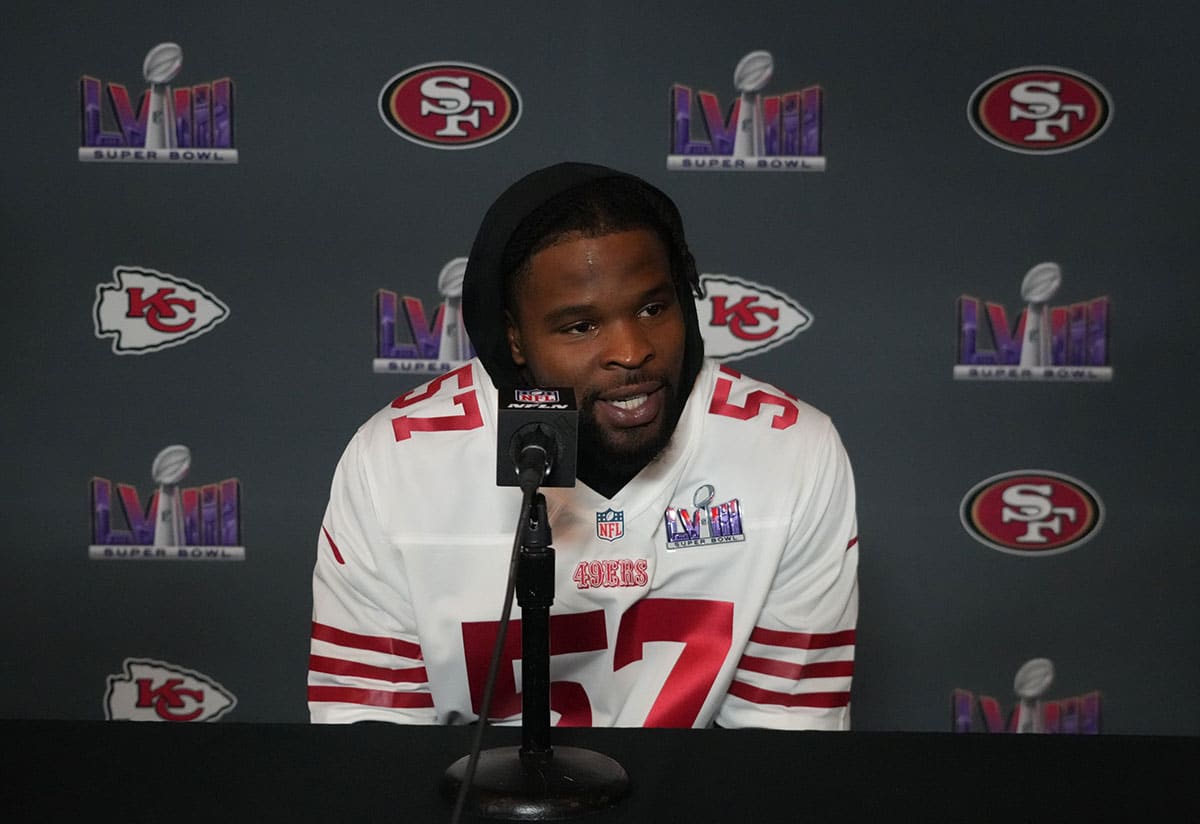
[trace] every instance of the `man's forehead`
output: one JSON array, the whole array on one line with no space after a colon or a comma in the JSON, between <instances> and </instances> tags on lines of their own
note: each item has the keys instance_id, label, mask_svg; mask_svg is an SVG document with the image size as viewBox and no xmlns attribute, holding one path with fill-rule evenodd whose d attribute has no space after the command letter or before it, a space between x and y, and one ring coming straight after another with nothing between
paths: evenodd
<instances>
[{"instance_id":1,"label":"man's forehead","mask_svg":"<svg viewBox=\"0 0 1200 824\"><path fill-rule=\"evenodd\" d=\"M618 286L639 291L673 284L668 256L660 241L651 233L641 230L592 237L577 235L540 251L532 257L525 273L522 298L548 292L552 293L605 291Z\"/></svg>"},{"instance_id":2,"label":"man's forehead","mask_svg":"<svg viewBox=\"0 0 1200 824\"><path fill-rule=\"evenodd\" d=\"M666 246L658 235L651 229L637 227L600 233L572 232L559 236L553 243L540 249L530 256L526 269L531 270L536 267L544 274L554 269L570 267L581 268L591 264L608 264L626 266L640 266L647 262L668 264L669 260Z\"/></svg>"}]
</instances>

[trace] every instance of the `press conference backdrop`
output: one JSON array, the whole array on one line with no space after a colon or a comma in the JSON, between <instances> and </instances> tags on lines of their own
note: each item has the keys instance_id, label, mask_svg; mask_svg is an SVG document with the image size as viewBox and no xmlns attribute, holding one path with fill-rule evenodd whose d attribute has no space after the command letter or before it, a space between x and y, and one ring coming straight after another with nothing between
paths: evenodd
<instances>
[{"instance_id":1,"label":"press conference backdrop","mask_svg":"<svg viewBox=\"0 0 1200 824\"><path fill-rule=\"evenodd\" d=\"M528 170L568 158L606 164L644 176L678 200L708 292L699 307L710 354L798 395L834 417L855 465L860 501L862 607L852 709L858 730L1200 734L1195 355L1197 231L1195 6L1186 4L760 2L740 7L714 3L122 3L9 5L3 32L2 270L4 287L3 500L0 715L15 718L304 721L311 571L332 468L355 428L379 407L471 354L457 324L460 271L482 213L500 189Z\"/></svg>"}]
</instances>

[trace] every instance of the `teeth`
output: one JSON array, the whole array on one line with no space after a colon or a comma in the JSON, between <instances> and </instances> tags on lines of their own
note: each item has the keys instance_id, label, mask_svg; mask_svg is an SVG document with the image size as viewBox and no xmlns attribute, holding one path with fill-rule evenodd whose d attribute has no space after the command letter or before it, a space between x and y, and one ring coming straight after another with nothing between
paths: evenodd
<instances>
[{"instance_id":1,"label":"teeth","mask_svg":"<svg viewBox=\"0 0 1200 824\"><path fill-rule=\"evenodd\" d=\"M614 400L610 402L615 406L624 410L630 410L638 408L646 402L647 397L644 393L624 400Z\"/></svg>"}]
</instances>

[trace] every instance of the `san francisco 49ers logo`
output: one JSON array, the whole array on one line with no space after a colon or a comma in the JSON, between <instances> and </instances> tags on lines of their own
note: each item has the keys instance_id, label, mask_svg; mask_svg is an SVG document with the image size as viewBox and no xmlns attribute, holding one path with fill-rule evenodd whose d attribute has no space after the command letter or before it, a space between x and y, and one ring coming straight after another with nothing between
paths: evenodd
<instances>
[{"instance_id":1,"label":"san francisco 49ers logo","mask_svg":"<svg viewBox=\"0 0 1200 824\"><path fill-rule=\"evenodd\" d=\"M441 149L475 148L500 139L516 125L521 111L520 98L514 86L502 76L486 68L465 63L430 63L409 68L394 77L384 86L379 98L380 112L386 124L404 138L424 146Z\"/></svg>"},{"instance_id":2,"label":"san francisco 49ers logo","mask_svg":"<svg viewBox=\"0 0 1200 824\"><path fill-rule=\"evenodd\" d=\"M971 536L985 545L1004 552L1028 556L1052 555L1074 549L1095 535L1103 519L1103 506L1097 494L1082 482L1068 476L1043 470L1019 470L991 477L974 486L963 499L960 511L962 523Z\"/></svg>"},{"instance_id":3,"label":"san francisco 49ers logo","mask_svg":"<svg viewBox=\"0 0 1200 824\"><path fill-rule=\"evenodd\" d=\"M1009 70L987 80L974 91L968 105L968 117L973 127L984 139L1006 150L1030 154L1052 154L1076 149L1096 139L1108 126L1112 113L1112 101L1106 90L1094 80L1082 74L1064 68L1039 66Z\"/></svg>"}]
</instances>

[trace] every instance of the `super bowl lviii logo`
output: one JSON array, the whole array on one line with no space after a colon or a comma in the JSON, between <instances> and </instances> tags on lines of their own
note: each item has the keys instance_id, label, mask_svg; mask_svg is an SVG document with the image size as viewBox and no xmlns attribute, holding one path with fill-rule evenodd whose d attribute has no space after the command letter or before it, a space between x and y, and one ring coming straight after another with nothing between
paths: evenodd
<instances>
[{"instance_id":1,"label":"super bowl lviii logo","mask_svg":"<svg viewBox=\"0 0 1200 824\"><path fill-rule=\"evenodd\" d=\"M236 478L190 487L181 486L191 466L191 451L184 445L172 445L161 450L154 459L150 471L155 487L144 506L136 486L99 477L91 479L92 544L89 548L89 558L97 560L244 560L245 550L241 540L240 502L241 488Z\"/></svg>"},{"instance_id":2,"label":"super bowl lviii logo","mask_svg":"<svg viewBox=\"0 0 1200 824\"><path fill-rule=\"evenodd\" d=\"M376 355L372 370L377 373L393 373L437 374L456 368L475 355L463 323L461 304L463 278L466 268L467 258L454 258L443 267L437 279L437 286L441 299L430 321L421 299L382 289L376 292Z\"/></svg>"},{"instance_id":3,"label":"super bowl lviii logo","mask_svg":"<svg viewBox=\"0 0 1200 824\"><path fill-rule=\"evenodd\" d=\"M122 355L140 355L180 345L197 336L210 331L229 316L229 308L218 298L203 287L183 278L141 267L117 266L113 271L113 282L97 284L93 311L95 334L100 339L111 338L112 352Z\"/></svg>"},{"instance_id":4,"label":"super bowl lviii logo","mask_svg":"<svg viewBox=\"0 0 1200 824\"><path fill-rule=\"evenodd\" d=\"M1001 552L1028 557L1050 556L1075 549L1096 535L1103 521L1103 506L1097 494L1081 481L1063 474L1042 470L1017 470L994 476L978 483L964 497L960 506L960 518L965 529L975 540Z\"/></svg>"},{"instance_id":5,"label":"super bowl lviii logo","mask_svg":"<svg viewBox=\"0 0 1200 824\"><path fill-rule=\"evenodd\" d=\"M1025 662L1017 671L1012 685L1017 701L1005 720L1000 700L983 693L977 696L969 690L954 689L951 701L953 732L960 733L1099 734L1101 725L1101 693L1094 691L1071 697L1049 699L1045 697L1054 681L1055 673L1053 662L1046 658L1036 658Z\"/></svg>"},{"instance_id":6,"label":"super bowl lviii logo","mask_svg":"<svg viewBox=\"0 0 1200 824\"><path fill-rule=\"evenodd\" d=\"M82 141L78 154L80 162L100 162L236 164L239 152L234 148L233 121L234 93L232 79L225 78L183 86L172 85L183 66L183 51L177 43L158 44L146 54L142 66L143 79L148 86L141 93L135 108L127 85L84 75L80 81Z\"/></svg>"},{"instance_id":7,"label":"super bowl lviii logo","mask_svg":"<svg viewBox=\"0 0 1200 824\"><path fill-rule=\"evenodd\" d=\"M694 492L691 508L670 506L664 511L664 521L667 549L672 550L745 541L741 509L737 498L714 504L715 488L710 484L704 484Z\"/></svg>"},{"instance_id":8,"label":"super bowl lviii logo","mask_svg":"<svg viewBox=\"0 0 1200 824\"><path fill-rule=\"evenodd\" d=\"M672 86L670 96L671 143L666 167L671 170L775 171L825 171L825 158L822 153L822 89L818 85L763 95L774 75L775 61L770 52L760 50L748 53L735 65L732 80L735 95L723 111L718 93L700 90L694 93L691 87L677 83Z\"/></svg>"},{"instance_id":9,"label":"super bowl lviii logo","mask_svg":"<svg viewBox=\"0 0 1200 824\"><path fill-rule=\"evenodd\" d=\"M125 658L122 674L108 676L104 704L105 720L164 722L208 722L217 720L236 707L236 697L219 683L204 674L169 663L152 659Z\"/></svg>"},{"instance_id":10,"label":"super bowl lviii logo","mask_svg":"<svg viewBox=\"0 0 1200 824\"><path fill-rule=\"evenodd\" d=\"M1063 283L1061 267L1055 262L1043 262L1032 267L1021 281L1019 293L1024 305L1012 325L1004 305L967 295L960 296L957 303L958 359L952 374L956 380L1009 380L1094 382L1111 381L1113 373L1109 360L1108 332L1110 316L1109 297L1097 297L1061 305L1051 305Z\"/></svg>"},{"instance_id":11,"label":"super bowl lviii logo","mask_svg":"<svg viewBox=\"0 0 1200 824\"><path fill-rule=\"evenodd\" d=\"M489 69L467 63L448 62L423 64L406 69L389 80L381 91L378 102L380 113L387 126L405 139L426 147L441 149L463 149L479 147L498 140L514 128L521 114L521 101L515 87L504 77Z\"/></svg>"},{"instance_id":12,"label":"super bowl lviii logo","mask_svg":"<svg viewBox=\"0 0 1200 824\"><path fill-rule=\"evenodd\" d=\"M1109 94L1098 82L1083 74L1067 69L1050 66L1028 66L999 73L982 83L971 96L968 105L968 119L978 134L990 143L1006 150L1026 154L1054 154L1077 149L1097 139L1111 122L1113 106Z\"/></svg>"}]
</instances>

